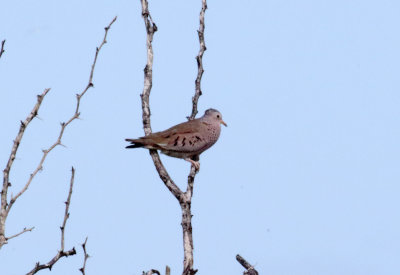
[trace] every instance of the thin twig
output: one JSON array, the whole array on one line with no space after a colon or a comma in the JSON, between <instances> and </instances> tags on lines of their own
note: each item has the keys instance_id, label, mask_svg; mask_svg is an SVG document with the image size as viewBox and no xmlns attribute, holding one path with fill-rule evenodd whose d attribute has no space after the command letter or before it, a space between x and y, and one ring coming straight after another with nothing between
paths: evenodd
<instances>
[{"instance_id":1,"label":"thin twig","mask_svg":"<svg viewBox=\"0 0 400 275\"><path fill-rule=\"evenodd\" d=\"M41 105L44 98L51 89L45 89L43 93L37 96L37 102L30 113L24 121L21 121L20 127L17 135L14 140L10 155L5 168L3 171L3 184L1 194L0 224L0 249L7 241L5 235L5 223L7 218L8 212L7 207L9 207L7 200L8 189L11 185L9 181L9 177L12 166L15 159L20 144L26 129L29 124L38 114Z\"/></svg>"},{"instance_id":2,"label":"thin twig","mask_svg":"<svg viewBox=\"0 0 400 275\"><path fill-rule=\"evenodd\" d=\"M82 275L85 275L85 271L87 259L90 257L88 253L87 255L86 246L86 245L88 238L87 236L85 240L85 241L82 245L83 250L84 254L84 259L83 266L79 269L82 273Z\"/></svg>"},{"instance_id":3,"label":"thin twig","mask_svg":"<svg viewBox=\"0 0 400 275\"><path fill-rule=\"evenodd\" d=\"M67 220L69 217L69 208L72 194L74 179L75 174L75 170L72 166L71 170L71 174L70 187L68 195L67 200L65 203L66 207L65 210L63 223L61 227L60 226L61 232L61 250L64 250L65 229L65 228Z\"/></svg>"},{"instance_id":4,"label":"thin twig","mask_svg":"<svg viewBox=\"0 0 400 275\"><path fill-rule=\"evenodd\" d=\"M32 227L30 228L25 228L20 232L11 236L7 237L6 236L6 241L7 241L13 238L18 237L18 236L24 234L22 233L30 232L36 227Z\"/></svg>"},{"instance_id":5,"label":"thin twig","mask_svg":"<svg viewBox=\"0 0 400 275\"><path fill-rule=\"evenodd\" d=\"M253 266L248 263L245 259L238 254L236 257L236 260L247 270L244 273L244 275L258 275L257 269L256 271Z\"/></svg>"},{"instance_id":6,"label":"thin twig","mask_svg":"<svg viewBox=\"0 0 400 275\"><path fill-rule=\"evenodd\" d=\"M5 51L4 49L4 45L6 41L7 40L3 40L1 43L0 55L0 59L2 55Z\"/></svg>"},{"instance_id":7,"label":"thin twig","mask_svg":"<svg viewBox=\"0 0 400 275\"><path fill-rule=\"evenodd\" d=\"M93 87L93 81L92 83L94 71L97 60L98 55L101 49L105 43L107 43L106 39L107 37L108 31L112 24L116 21L117 17L115 17L105 29L104 37L99 47L97 47L93 63L92 64L88 83L84 90L79 94L76 95L77 99L77 103L76 105L75 112L70 119L66 122L61 123L61 129L58 137L55 143L45 150L43 150L43 155L37 167L34 171L30 176L27 182L23 188L15 197L11 197L10 202L8 206L6 215L8 215L11 208L17 199L27 190L36 174L43 169L43 164L46 158L51 151L57 146L62 144L62 139L64 132L66 128L70 123L76 119L78 119L80 114L79 110L80 106L80 101L89 88Z\"/></svg>"},{"instance_id":8,"label":"thin twig","mask_svg":"<svg viewBox=\"0 0 400 275\"><path fill-rule=\"evenodd\" d=\"M64 234L66 223L69 217L69 208L71 200L72 193L74 181L75 170L72 166L71 173L71 175L70 186L65 208L64 216L62 226L60 227L61 233L61 242L60 249L56 255L47 263L45 264L40 264L38 261L35 266L31 271L26 274L28 275L32 275L43 269L47 269L51 270L53 266L60 258L65 257L71 256L76 254L76 251L74 247L68 251L64 251L64 242L65 234Z\"/></svg>"}]
</instances>

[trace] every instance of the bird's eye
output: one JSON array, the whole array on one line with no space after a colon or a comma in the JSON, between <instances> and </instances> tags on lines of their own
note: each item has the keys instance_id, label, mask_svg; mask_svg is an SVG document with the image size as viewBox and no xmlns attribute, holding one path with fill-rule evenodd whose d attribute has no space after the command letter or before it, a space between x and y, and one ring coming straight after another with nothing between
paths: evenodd
<instances>
[{"instance_id":1,"label":"bird's eye","mask_svg":"<svg viewBox=\"0 0 400 275\"><path fill-rule=\"evenodd\" d=\"M217 118L220 118L220 115L217 115Z\"/></svg>"}]
</instances>

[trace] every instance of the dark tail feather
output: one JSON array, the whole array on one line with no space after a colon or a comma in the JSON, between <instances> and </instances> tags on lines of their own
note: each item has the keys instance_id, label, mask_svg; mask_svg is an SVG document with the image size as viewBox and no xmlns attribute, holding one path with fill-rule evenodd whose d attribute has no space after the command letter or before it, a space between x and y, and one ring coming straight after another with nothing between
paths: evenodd
<instances>
[{"instance_id":1,"label":"dark tail feather","mask_svg":"<svg viewBox=\"0 0 400 275\"><path fill-rule=\"evenodd\" d=\"M144 147L144 144L141 142L137 140L127 139L125 140L132 143L124 148L126 148L130 149L131 148L137 148Z\"/></svg>"}]
</instances>

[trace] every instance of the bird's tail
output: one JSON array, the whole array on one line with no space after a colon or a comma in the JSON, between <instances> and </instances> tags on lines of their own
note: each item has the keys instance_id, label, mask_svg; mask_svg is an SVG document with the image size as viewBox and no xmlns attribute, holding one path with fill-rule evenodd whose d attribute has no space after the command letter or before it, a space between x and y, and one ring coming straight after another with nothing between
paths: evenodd
<instances>
[{"instance_id":1,"label":"bird's tail","mask_svg":"<svg viewBox=\"0 0 400 275\"><path fill-rule=\"evenodd\" d=\"M129 145L125 147L127 148L140 148L145 146L145 144L139 139L124 139L132 144Z\"/></svg>"}]
</instances>

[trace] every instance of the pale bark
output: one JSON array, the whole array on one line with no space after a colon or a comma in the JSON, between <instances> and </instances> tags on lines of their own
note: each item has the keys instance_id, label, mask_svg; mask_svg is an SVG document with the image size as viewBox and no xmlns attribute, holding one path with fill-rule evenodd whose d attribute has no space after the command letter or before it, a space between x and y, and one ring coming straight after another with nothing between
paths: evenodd
<instances>
[{"instance_id":1,"label":"pale bark","mask_svg":"<svg viewBox=\"0 0 400 275\"><path fill-rule=\"evenodd\" d=\"M198 272L193 267L194 263L193 256L193 248L191 203L194 181L197 171L192 164L188 178L188 183L185 193L174 183L161 161L157 150L149 150L151 156L159 176L165 185L178 201L181 207L182 213L182 223L184 256L183 267L183 275L190 275ZM142 10L142 15L144 19L147 35L146 43L147 55L147 62L144 71L144 84L143 91L141 95L142 105L142 118L145 135L152 134L150 118L150 109L149 100L152 84L153 52L152 43L154 34L157 30L157 26L153 21L150 14L147 0L141 0ZM206 0L202 0L202 8L200 14L200 26L198 32L200 48L197 58L198 72L195 83L195 93L192 99L192 110L191 115L187 118L190 120L194 119L198 111L197 110L198 99L202 93L201 88L201 79L204 71L202 61L203 54L206 49L204 38L204 15L207 7Z\"/></svg>"}]
</instances>

